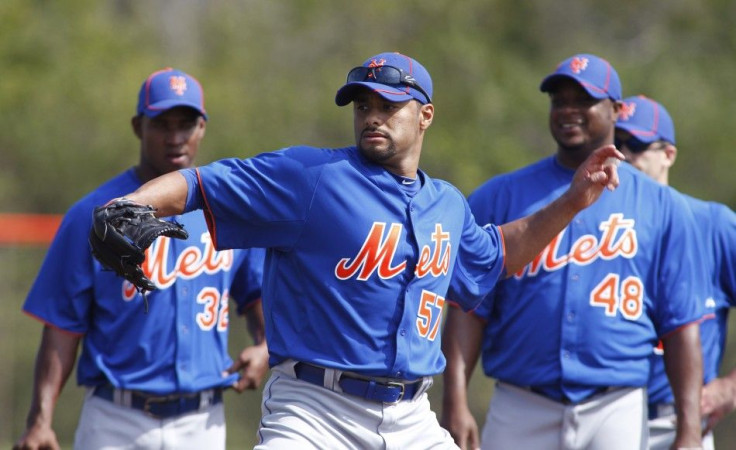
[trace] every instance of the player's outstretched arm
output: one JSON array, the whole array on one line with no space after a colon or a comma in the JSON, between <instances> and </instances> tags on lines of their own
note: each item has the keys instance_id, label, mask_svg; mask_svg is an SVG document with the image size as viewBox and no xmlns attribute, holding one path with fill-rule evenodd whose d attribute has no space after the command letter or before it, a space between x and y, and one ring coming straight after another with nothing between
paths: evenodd
<instances>
[{"instance_id":1,"label":"player's outstretched arm","mask_svg":"<svg viewBox=\"0 0 736 450\"><path fill-rule=\"evenodd\" d=\"M240 379L233 385L233 389L237 392L242 392L248 389L255 389L259 387L269 368L268 362L269 355L265 337L265 323L261 301L257 301L255 305L247 309L245 313L248 329L254 344L242 350L238 357L231 366L226 370L225 376L240 371L242 372Z\"/></svg>"},{"instance_id":2,"label":"player's outstretched arm","mask_svg":"<svg viewBox=\"0 0 736 450\"><path fill-rule=\"evenodd\" d=\"M442 349L447 361L447 365L443 375L443 406L440 424L450 432L456 444L463 450L474 450L480 448L480 443L478 426L469 408L467 400L467 391L472 374L479 356L484 325L481 319L456 307L449 307L442 339Z\"/></svg>"},{"instance_id":3,"label":"player's outstretched arm","mask_svg":"<svg viewBox=\"0 0 736 450\"><path fill-rule=\"evenodd\" d=\"M701 398L701 413L706 419L706 426L702 434L707 434L726 416L736 409L736 368L724 376L715 378L703 387Z\"/></svg>"},{"instance_id":4,"label":"player's outstretched arm","mask_svg":"<svg viewBox=\"0 0 736 450\"><path fill-rule=\"evenodd\" d=\"M699 326L696 322L685 326L663 337L665 370L674 395L677 420L676 436L673 448L700 448L702 444L701 431L700 396L702 389L703 371L702 354L700 341Z\"/></svg>"},{"instance_id":5,"label":"player's outstretched arm","mask_svg":"<svg viewBox=\"0 0 736 450\"><path fill-rule=\"evenodd\" d=\"M186 180L183 175L178 172L171 172L153 179L143 185L134 192L124 196L126 198L134 202L144 205L151 205L156 211L156 217L163 217L182 214L185 208L188 190L188 186Z\"/></svg>"},{"instance_id":6,"label":"player's outstretched arm","mask_svg":"<svg viewBox=\"0 0 736 450\"><path fill-rule=\"evenodd\" d=\"M515 273L530 261L560 232L567 226L577 213L591 205L598 199L605 188L612 190L619 185L617 165L625 157L612 145L598 148L577 169L570 186L564 194L537 212L528 216L500 226L503 233L506 250L505 266L507 276Z\"/></svg>"},{"instance_id":7,"label":"player's outstretched arm","mask_svg":"<svg viewBox=\"0 0 736 450\"><path fill-rule=\"evenodd\" d=\"M62 331L46 325L43 330L41 342L36 358L31 406L27 418L25 431L13 446L13 450L60 449L56 435L52 427L53 416L58 397L73 369L76 359L80 337Z\"/></svg>"}]
</instances>

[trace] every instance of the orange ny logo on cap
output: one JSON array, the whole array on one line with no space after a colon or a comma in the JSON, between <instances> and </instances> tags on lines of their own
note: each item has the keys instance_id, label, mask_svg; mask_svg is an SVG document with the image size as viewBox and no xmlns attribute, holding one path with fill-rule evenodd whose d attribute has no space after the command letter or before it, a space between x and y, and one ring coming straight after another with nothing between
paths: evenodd
<instances>
[{"instance_id":1,"label":"orange ny logo on cap","mask_svg":"<svg viewBox=\"0 0 736 450\"><path fill-rule=\"evenodd\" d=\"M574 57L570 63L571 70L575 73L578 74L586 69L588 65L588 59L583 57Z\"/></svg>"},{"instance_id":2,"label":"orange ny logo on cap","mask_svg":"<svg viewBox=\"0 0 736 450\"><path fill-rule=\"evenodd\" d=\"M381 67L386 64L386 60L382 58L383 59L378 60L374 59L373 58L367 67Z\"/></svg>"},{"instance_id":3,"label":"orange ny logo on cap","mask_svg":"<svg viewBox=\"0 0 736 450\"><path fill-rule=\"evenodd\" d=\"M628 120L633 117L636 111L636 103L632 102L624 102L619 113L619 119L624 121Z\"/></svg>"},{"instance_id":4,"label":"orange ny logo on cap","mask_svg":"<svg viewBox=\"0 0 736 450\"><path fill-rule=\"evenodd\" d=\"M182 96L187 89L187 85L186 78L182 76L171 76L169 79L169 85L170 89L176 93L177 95Z\"/></svg>"},{"instance_id":5,"label":"orange ny logo on cap","mask_svg":"<svg viewBox=\"0 0 736 450\"><path fill-rule=\"evenodd\" d=\"M386 61L387 60L383 59L378 60L372 59L368 66L366 66L370 68L381 67L385 65ZM368 74L368 78L375 78L375 76L372 71Z\"/></svg>"}]
</instances>

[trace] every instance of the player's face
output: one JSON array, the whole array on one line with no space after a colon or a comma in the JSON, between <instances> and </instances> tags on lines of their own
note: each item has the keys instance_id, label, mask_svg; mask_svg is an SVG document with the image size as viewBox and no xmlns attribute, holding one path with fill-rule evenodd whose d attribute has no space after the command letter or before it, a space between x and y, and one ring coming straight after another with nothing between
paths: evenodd
<instances>
[{"instance_id":1,"label":"player's face","mask_svg":"<svg viewBox=\"0 0 736 450\"><path fill-rule=\"evenodd\" d=\"M366 158L396 173L406 174L412 170L416 172L421 149L424 130L428 127L432 119L433 109L432 105L422 105L418 102L413 100L399 103L391 102L377 94L366 89L358 93L353 100L354 110L354 130L357 147Z\"/></svg>"},{"instance_id":2,"label":"player's face","mask_svg":"<svg viewBox=\"0 0 736 450\"><path fill-rule=\"evenodd\" d=\"M569 79L560 79L550 93L550 105L549 125L551 133L558 145L558 157L571 166L575 167L585 159L590 152L602 146L613 143L615 125L617 118L619 104L609 99L598 99L591 97L576 81Z\"/></svg>"},{"instance_id":3,"label":"player's face","mask_svg":"<svg viewBox=\"0 0 736 450\"><path fill-rule=\"evenodd\" d=\"M661 183L666 184L668 171L674 161L673 147L664 142L657 141L652 143L642 151L632 151L626 144L631 135L625 131L619 130L616 132L617 140L621 142L619 150L624 154L626 161L639 170Z\"/></svg>"},{"instance_id":4,"label":"player's face","mask_svg":"<svg viewBox=\"0 0 736 450\"><path fill-rule=\"evenodd\" d=\"M132 120L134 131L141 141L141 151L138 172L143 181L170 172L184 168L191 167L197 154L200 143L205 134L206 122L202 116L192 108L184 107L175 107L153 118L142 115L134 117Z\"/></svg>"}]
</instances>

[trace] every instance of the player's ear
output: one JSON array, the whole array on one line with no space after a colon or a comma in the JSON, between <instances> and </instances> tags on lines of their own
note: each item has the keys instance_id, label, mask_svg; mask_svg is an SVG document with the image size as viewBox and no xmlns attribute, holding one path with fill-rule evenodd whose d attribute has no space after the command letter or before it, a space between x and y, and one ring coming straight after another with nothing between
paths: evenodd
<instances>
[{"instance_id":1,"label":"player's ear","mask_svg":"<svg viewBox=\"0 0 736 450\"><path fill-rule=\"evenodd\" d=\"M142 115L136 115L132 117L131 122L132 127L135 134L139 139L142 139Z\"/></svg>"},{"instance_id":2,"label":"player's ear","mask_svg":"<svg viewBox=\"0 0 736 450\"><path fill-rule=\"evenodd\" d=\"M199 116L198 121L198 127L200 134L200 139L203 138L205 134L207 121L205 120L203 116Z\"/></svg>"},{"instance_id":3,"label":"player's ear","mask_svg":"<svg viewBox=\"0 0 736 450\"><path fill-rule=\"evenodd\" d=\"M434 107L431 103L429 104L421 105L419 112L420 114L420 130L426 130L430 126L433 120L434 112Z\"/></svg>"},{"instance_id":4,"label":"player's ear","mask_svg":"<svg viewBox=\"0 0 736 450\"><path fill-rule=\"evenodd\" d=\"M623 106L623 102L621 101L612 101L614 114L614 122L616 122L621 111Z\"/></svg>"},{"instance_id":5,"label":"player's ear","mask_svg":"<svg viewBox=\"0 0 736 450\"><path fill-rule=\"evenodd\" d=\"M665 152L665 156L668 164L668 167L672 167L674 164L676 159L677 153L677 148L673 145L669 143L668 142L663 150Z\"/></svg>"}]
</instances>

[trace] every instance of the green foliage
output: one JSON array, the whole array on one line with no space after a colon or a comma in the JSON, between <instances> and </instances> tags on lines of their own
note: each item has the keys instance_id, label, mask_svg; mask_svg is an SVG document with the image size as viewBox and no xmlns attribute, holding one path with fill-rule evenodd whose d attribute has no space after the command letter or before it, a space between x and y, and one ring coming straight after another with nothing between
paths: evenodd
<instances>
[{"instance_id":1,"label":"green foliage","mask_svg":"<svg viewBox=\"0 0 736 450\"><path fill-rule=\"evenodd\" d=\"M648 2L629 0L587 2L576 0L467 0L346 2L334 0L270 1L180 0L175 1L91 0L44 1L6 0L0 3L0 122L5 125L0 138L0 203L4 212L60 213L89 190L138 161L138 143L130 129L140 84L151 71L170 65L197 75L204 85L210 121L199 164L227 156L245 157L293 144L340 146L353 143L351 109L335 107L334 96L349 69L379 51L400 51L414 56L430 70L434 81L436 118L426 138L422 166L432 176L449 180L467 194L488 177L509 171L553 153L554 146L547 129L548 98L538 90L539 82L562 59L581 51L596 53L612 62L623 79L624 95L647 94L665 103L676 124L679 155L671 177L672 184L686 193L736 206L736 187L731 172L736 165L735 130L727 124L736 111L736 60L733 56L736 45L736 10L729 1L694 2L683 0ZM30 370L37 340L36 327L29 332L4 341L12 344L10 366L0 370L0 404L12 407L0 416L0 446L19 436L30 397ZM10 304L12 327L0 327L1 336L4 330L28 330L31 321L17 311L40 263L40 255L33 252L30 266L25 251L0 252L4 267L23 265L25 270L3 275L4 297ZM257 395L231 398L230 442L251 442L253 426L243 438L237 424L258 415ZM61 434L71 440L76 412L56 415ZM71 383L61 400L80 396ZM481 421L486 405L481 401L473 409ZM437 387L432 394L436 411L440 405Z\"/></svg>"}]
</instances>

